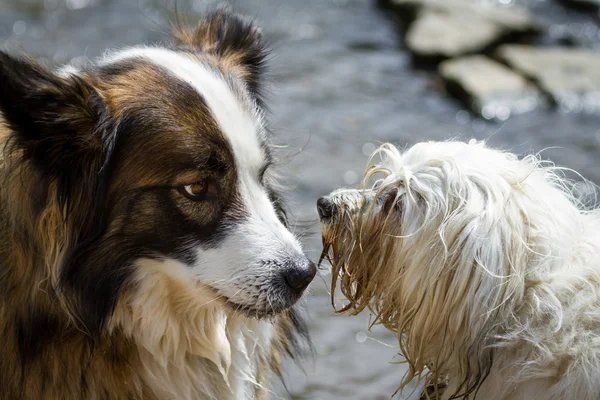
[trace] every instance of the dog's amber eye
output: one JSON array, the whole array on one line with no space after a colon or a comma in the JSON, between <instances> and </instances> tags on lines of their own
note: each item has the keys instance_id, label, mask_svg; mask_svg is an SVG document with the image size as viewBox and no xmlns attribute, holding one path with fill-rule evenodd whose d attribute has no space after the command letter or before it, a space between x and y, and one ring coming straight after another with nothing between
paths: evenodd
<instances>
[{"instance_id":1,"label":"dog's amber eye","mask_svg":"<svg viewBox=\"0 0 600 400\"><path fill-rule=\"evenodd\" d=\"M180 190L185 196L193 200L203 200L207 199L212 198L217 194L217 186L215 181L209 180L201 180L192 184L183 186Z\"/></svg>"},{"instance_id":2,"label":"dog's amber eye","mask_svg":"<svg viewBox=\"0 0 600 400\"><path fill-rule=\"evenodd\" d=\"M206 181L201 181L195 183L191 185L187 185L186 184L185 189L188 194L192 196L198 196L202 195L207 192L208 186L208 182Z\"/></svg>"}]
</instances>

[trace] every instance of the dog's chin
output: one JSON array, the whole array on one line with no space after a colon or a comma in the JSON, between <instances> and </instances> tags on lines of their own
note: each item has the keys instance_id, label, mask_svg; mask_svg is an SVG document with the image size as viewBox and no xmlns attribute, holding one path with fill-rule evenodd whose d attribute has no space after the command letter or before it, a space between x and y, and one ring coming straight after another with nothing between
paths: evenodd
<instances>
[{"instance_id":1,"label":"dog's chin","mask_svg":"<svg viewBox=\"0 0 600 400\"><path fill-rule=\"evenodd\" d=\"M258 307L254 305L246 305L237 303L230 300L226 298L225 304L228 309L234 313L243 315L249 318L260 319L268 319L274 317L284 311L292 307L296 302L289 302L287 305L263 307Z\"/></svg>"},{"instance_id":2,"label":"dog's chin","mask_svg":"<svg viewBox=\"0 0 600 400\"><path fill-rule=\"evenodd\" d=\"M252 303L233 300L226 296L220 295L226 308L231 312L243 315L250 318L259 319L266 319L274 317L292 307L299 301L303 294L286 293L288 294L277 296L277 300L272 300L265 303L259 302Z\"/></svg>"}]
</instances>

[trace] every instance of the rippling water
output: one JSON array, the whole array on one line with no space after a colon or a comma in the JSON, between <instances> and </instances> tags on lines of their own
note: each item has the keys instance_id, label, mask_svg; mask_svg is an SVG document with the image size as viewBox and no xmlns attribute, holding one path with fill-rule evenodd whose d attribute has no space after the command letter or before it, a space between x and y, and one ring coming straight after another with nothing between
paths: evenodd
<instances>
[{"instance_id":1,"label":"rippling water","mask_svg":"<svg viewBox=\"0 0 600 400\"><path fill-rule=\"evenodd\" d=\"M600 183L600 116L575 110L543 109L513 117L501 124L474 118L461 105L445 95L437 75L427 68L414 68L409 54L402 48L397 25L370 0L236 0L234 10L257 17L274 46L270 80L272 84L270 102L273 129L287 156L282 160L288 176L289 196L307 252L315 260L320 250L314 203L317 197L338 187L357 184L366 163L366 157L379 143L389 141L405 146L421 140L441 140L453 137L488 139L492 144L519 152L546 150L543 154L560 164L576 169L592 181ZM169 7L158 1L76 0L0 0L0 46L12 49L22 48L51 65L68 61L84 63L100 55L105 48L164 40L169 18ZM306 302L317 357L304 363L305 373L291 364L286 370L287 392L281 384L276 385L277 396L288 399L390 399L406 367L390 363L398 361L394 337L380 329L367 333L368 314L352 318L333 315L327 289L330 277L325 270L312 285L312 292ZM530 0L526 2L549 26L549 33L540 39L540 43L571 43L590 48L598 48L600 37L598 28L599 16L595 11L568 11L556 2ZM191 21L213 1L178 0L178 7ZM401 398L408 398L408 389Z\"/></svg>"}]
</instances>

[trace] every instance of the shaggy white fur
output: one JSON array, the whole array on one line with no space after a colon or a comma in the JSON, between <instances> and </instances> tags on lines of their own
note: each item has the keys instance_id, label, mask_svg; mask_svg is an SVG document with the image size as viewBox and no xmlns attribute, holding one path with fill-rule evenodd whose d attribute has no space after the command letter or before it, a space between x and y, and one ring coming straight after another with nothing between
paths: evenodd
<instances>
[{"instance_id":1,"label":"shaggy white fur","mask_svg":"<svg viewBox=\"0 0 600 400\"><path fill-rule=\"evenodd\" d=\"M371 159L382 158L367 169L364 184L372 190L338 191L325 198L336 211L330 216L321 216L325 248L334 268L334 289L339 275L341 289L350 302L343 310L355 314L368 307L375 315L375 320L396 333L410 369L401 386L415 377L425 378L425 384L434 389L423 398L495 400L521 400L600 399L600 209L587 206L584 195L576 193L574 183L566 178L563 170L532 155L519 159L513 154L486 147L483 142L421 142L403 152L388 143L377 150Z\"/></svg>"}]
</instances>

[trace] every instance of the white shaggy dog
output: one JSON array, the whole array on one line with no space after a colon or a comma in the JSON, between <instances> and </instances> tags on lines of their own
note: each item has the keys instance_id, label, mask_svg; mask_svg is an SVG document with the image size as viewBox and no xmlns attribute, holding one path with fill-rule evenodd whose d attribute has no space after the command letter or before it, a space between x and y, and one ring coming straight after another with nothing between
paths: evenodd
<instances>
[{"instance_id":1,"label":"white shaggy dog","mask_svg":"<svg viewBox=\"0 0 600 400\"><path fill-rule=\"evenodd\" d=\"M375 153L382 161L367 168L363 190L338 190L318 201L324 241L324 253L333 265L333 290L339 275L341 290L350 303L341 310L356 314L367 308L374 314L374 324L381 324L397 334L401 351L410 366L401 388L415 377L423 379L427 389L421 398L496 400L600 399L600 209L586 208L582 196L575 194L573 183L566 179L562 170L533 156L522 158L472 142L422 142L403 152L386 144Z\"/></svg>"}]
</instances>

